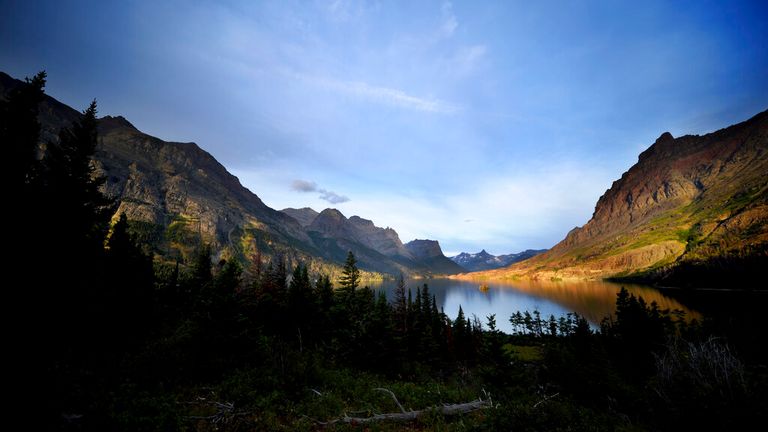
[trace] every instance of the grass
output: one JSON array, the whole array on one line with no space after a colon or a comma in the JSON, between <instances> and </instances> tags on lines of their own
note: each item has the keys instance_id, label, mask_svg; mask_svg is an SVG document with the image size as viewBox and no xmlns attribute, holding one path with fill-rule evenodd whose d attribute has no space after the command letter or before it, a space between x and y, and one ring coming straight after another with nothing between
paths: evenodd
<instances>
[{"instance_id":1,"label":"grass","mask_svg":"<svg viewBox=\"0 0 768 432\"><path fill-rule=\"evenodd\" d=\"M176 404L176 417L188 430L215 430L223 425L225 430L277 430L304 431L317 430L336 431L361 430L360 427L341 423L326 426L320 425L347 415L355 417L367 417L376 414L400 412L389 394L374 389L385 388L393 392L405 410L421 410L447 403L469 402L483 395L482 389L474 380L457 378L439 380L426 376L408 381L350 369L321 369L317 370L313 379L301 388L290 391L274 386L272 391L253 391L257 388L265 388L264 378L259 370L236 371L215 387L201 387L184 392ZM367 425L365 430L378 431L423 430L462 431L469 430L478 424L483 416L482 411L459 416L445 417L437 413L430 413L413 422L405 423L380 422ZM223 424L217 425L191 417L203 417L215 414L217 410L203 401L216 401L222 403L232 403L241 415L224 417Z\"/></svg>"},{"instance_id":2,"label":"grass","mask_svg":"<svg viewBox=\"0 0 768 432\"><path fill-rule=\"evenodd\" d=\"M520 361L527 362L539 362L543 361L544 357L542 348L537 346L515 345L507 343L503 347L505 353Z\"/></svg>"}]
</instances>

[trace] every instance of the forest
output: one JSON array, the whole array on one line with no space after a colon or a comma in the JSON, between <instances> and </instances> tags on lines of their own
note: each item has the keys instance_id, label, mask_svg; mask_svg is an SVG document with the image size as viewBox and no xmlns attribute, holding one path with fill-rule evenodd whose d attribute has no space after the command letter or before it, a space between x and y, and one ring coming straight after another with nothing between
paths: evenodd
<instances>
[{"instance_id":1,"label":"forest","mask_svg":"<svg viewBox=\"0 0 768 432\"><path fill-rule=\"evenodd\" d=\"M411 288L401 276L394 300L363 286L353 253L349 253L341 279L311 273L302 263L290 269L281 257L245 264L235 260L214 260L210 248L200 243L192 260L172 262L154 260L131 231L126 215L115 215L116 204L101 193L90 161L98 142L97 104L93 101L80 118L42 147L38 108L47 78L42 71L0 103L0 139L8 149L6 193L10 200L12 258L8 268L22 281L6 287L18 331L13 333L14 360L28 379L25 391L37 396L39 429L76 430L390 430L612 430L739 429L765 421L768 402L763 324L752 310L735 311L726 318L691 320L678 311L663 310L623 289L616 297L616 313L595 327L577 315L542 317L538 311L520 311L509 317L466 317L460 308L456 320L438 307L427 282ZM496 328L497 319L509 319L516 332L507 335Z\"/></svg>"}]
</instances>

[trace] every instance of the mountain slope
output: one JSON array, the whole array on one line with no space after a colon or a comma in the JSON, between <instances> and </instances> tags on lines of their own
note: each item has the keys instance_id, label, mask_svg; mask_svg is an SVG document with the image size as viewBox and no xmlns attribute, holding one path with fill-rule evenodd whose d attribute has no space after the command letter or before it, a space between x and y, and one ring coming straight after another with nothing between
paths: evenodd
<instances>
[{"instance_id":1,"label":"mountain slope","mask_svg":"<svg viewBox=\"0 0 768 432\"><path fill-rule=\"evenodd\" d=\"M300 261L307 262L317 270L336 272L344 261L349 250L358 255L361 269L381 272L430 274L437 273L429 264L414 259L404 246L394 230L375 227L372 221L354 216L348 220L342 215L331 211L320 214L308 208L277 211L264 204L259 197L246 188L217 161L194 143L167 142L141 132L123 117L105 117L99 120L99 142L94 161L98 174L105 178L104 192L115 199L118 206L116 214L126 213L133 230L154 247L154 253L170 258L189 255L201 242L210 244L219 257L234 256L247 263L256 257L266 260L279 253L293 263ZM80 113L46 95L40 107L41 142L55 145L59 130L80 117ZM0 98L22 83L0 71Z\"/></svg>"},{"instance_id":2,"label":"mountain slope","mask_svg":"<svg viewBox=\"0 0 768 432\"><path fill-rule=\"evenodd\" d=\"M276 251L299 251L304 255L316 253L310 239L295 220L265 205L257 196L241 185L239 181L209 154L193 143L181 143L167 142L143 133L124 118L106 116L99 121L99 143L95 156L97 173L105 177L105 192L118 202L117 214L124 213L146 231L145 235L156 242L160 252L175 253L188 251L189 245L204 241L220 251L227 249L230 254L243 253L243 237L254 237L266 256ZM40 107L40 120L42 127L42 141L56 143L57 131L79 117L80 113L46 95ZM0 94L4 94L22 82L0 72Z\"/></svg>"},{"instance_id":3,"label":"mountain slope","mask_svg":"<svg viewBox=\"0 0 768 432\"><path fill-rule=\"evenodd\" d=\"M106 192L120 201L118 212L125 212L130 219L162 226L183 225L198 232L205 240L219 247L230 246L237 249L245 230L251 230L269 241L277 241L287 246L308 245L312 242L295 220L265 205L257 196L241 185L239 181L209 154L193 143L178 143L166 142L140 132L122 118L105 117L100 122L100 147L97 154L100 171L106 178Z\"/></svg>"},{"instance_id":4,"label":"mountain slope","mask_svg":"<svg viewBox=\"0 0 768 432\"><path fill-rule=\"evenodd\" d=\"M689 284L716 284L707 275L719 277L724 282L733 276L742 280L766 263L768 239L768 112L762 112L747 121L703 136L689 135L674 139L669 133L662 134L653 145L640 154L638 162L622 175L598 201L592 218L582 227L573 229L563 240L546 253L504 269L476 274L481 277L527 276L537 278L571 278L640 277L662 283Z\"/></svg>"},{"instance_id":5,"label":"mountain slope","mask_svg":"<svg viewBox=\"0 0 768 432\"><path fill-rule=\"evenodd\" d=\"M473 254L463 252L451 258L450 259L464 268L470 271L478 271L487 270L505 267L510 265L530 258L547 251L545 249L541 250L534 250L530 249L517 253L494 256L483 249L481 252Z\"/></svg>"}]
</instances>

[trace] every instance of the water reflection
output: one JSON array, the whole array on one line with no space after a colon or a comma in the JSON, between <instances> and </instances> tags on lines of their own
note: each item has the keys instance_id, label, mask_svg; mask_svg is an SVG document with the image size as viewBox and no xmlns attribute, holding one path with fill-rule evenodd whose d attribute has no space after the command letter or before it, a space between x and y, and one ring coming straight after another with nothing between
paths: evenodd
<instances>
[{"instance_id":1,"label":"water reflection","mask_svg":"<svg viewBox=\"0 0 768 432\"><path fill-rule=\"evenodd\" d=\"M633 294L642 296L649 303L654 301L663 309L681 309L690 317L700 318L699 314L651 287L639 285L618 284L600 281L561 282L523 280L506 282L493 281L484 283L489 288L480 290L480 282L445 279L432 279L430 280L406 280L406 287L415 295L417 287L427 283L431 293L435 295L438 308L442 308L446 314L452 318L456 317L460 305L467 316L475 315L484 323L487 315L496 313L498 327L503 331L511 333L512 329L508 319L516 311L531 311L538 310L544 318L554 314L557 318L570 312L575 312L589 320L593 325L597 324L605 317L613 313L615 309L616 294L623 285ZM394 298L395 281L386 281L369 285L375 289L384 289L390 300Z\"/></svg>"}]
</instances>

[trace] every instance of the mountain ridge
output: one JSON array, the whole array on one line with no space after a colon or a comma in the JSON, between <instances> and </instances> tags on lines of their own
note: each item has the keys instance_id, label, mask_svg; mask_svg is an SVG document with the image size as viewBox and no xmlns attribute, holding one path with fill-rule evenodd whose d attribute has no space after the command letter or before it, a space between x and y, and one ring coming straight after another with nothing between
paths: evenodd
<instances>
[{"instance_id":1,"label":"mountain ridge","mask_svg":"<svg viewBox=\"0 0 768 432\"><path fill-rule=\"evenodd\" d=\"M523 261L541 253L546 252L546 249L537 250L529 249L516 253L500 255L496 256L489 253L484 249L479 252L474 254L463 252L450 258L450 259L469 271L477 271L488 270L505 267L517 262Z\"/></svg>"},{"instance_id":2,"label":"mountain ridge","mask_svg":"<svg viewBox=\"0 0 768 432\"><path fill-rule=\"evenodd\" d=\"M393 229L378 231L372 222L358 217L348 224L355 227L352 239L330 239L308 230L295 217L269 207L255 194L247 188L209 153L194 143L168 142L142 132L123 116L105 116L99 119L99 140L94 159L96 174L105 178L104 192L117 201L116 216L125 212L134 232L145 242L151 244L154 253L172 260L189 256L200 243L212 244L216 259L234 257L247 264L257 258L265 261L280 255L291 265L298 262L308 262L314 271L338 272L349 250L361 255L360 267L364 270L394 274L435 274L429 265L412 259ZM56 145L59 130L80 118L81 113L47 95L39 107L41 130L41 146ZM0 71L0 97L23 83ZM371 247L388 241L383 254ZM376 238L367 238L366 232Z\"/></svg>"},{"instance_id":3,"label":"mountain ridge","mask_svg":"<svg viewBox=\"0 0 768 432\"><path fill-rule=\"evenodd\" d=\"M523 277L546 279L585 279L626 278L664 284L691 285L728 283L727 278L734 278L747 282L768 259L768 111L764 111L743 122L703 135L686 135L676 138L666 131L647 149L639 154L638 159L597 201L592 217L586 224L570 231L563 240L541 255L503 269L471 274L467 277L494 278Z\"/></svg>"}]
</instances>

